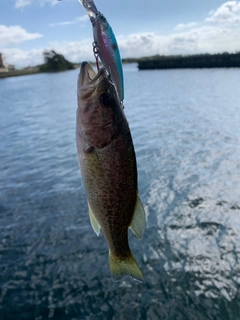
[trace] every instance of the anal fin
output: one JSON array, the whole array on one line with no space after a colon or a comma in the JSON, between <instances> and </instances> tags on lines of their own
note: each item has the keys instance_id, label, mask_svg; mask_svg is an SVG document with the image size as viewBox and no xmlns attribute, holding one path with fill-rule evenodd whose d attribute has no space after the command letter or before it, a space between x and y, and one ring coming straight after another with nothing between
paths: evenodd
<instances>
[{"instance_id":1,"label":"anal fin","mask_svg":"<svg viewBox=\"0 0 240 320\"><path fill-rule=\"evenodd\" d=\"M142 204L138 192L134 211L134 215L131 223L129 227L134 234L135 234L137 238L141 239L144 233L146 226L146 221L145 212Z\"/></svg>"},{"instance_id":2,"label":"anal fin","mask_svg":"<svg viewBox=\"0 0 240 320\"><path fill-rule=\"evenodd\" d=\"M98 236L99 236L101 228L101 227L97 221L91 208L88 202L89 214L91 225L94 231L97 235Z\"/></svg>"}]
</instances>

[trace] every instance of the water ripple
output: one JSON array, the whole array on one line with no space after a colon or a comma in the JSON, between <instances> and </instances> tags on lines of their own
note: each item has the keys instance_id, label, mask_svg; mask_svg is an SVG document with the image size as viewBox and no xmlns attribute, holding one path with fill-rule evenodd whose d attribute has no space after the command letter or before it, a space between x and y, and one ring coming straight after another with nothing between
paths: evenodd
<instances>
[{"instance_id":1,"label":"water ripple","mask_svg":"<svg viewBox=\"0 0 240 320\"><path fill-rule=\"evenodd\" d=\"M240 170L239 86L240 78L238 70L177 70L137 72L136 66L125 66L126 92L125 108L133 136L137 157L139 177L139 188L147 215L147 229L142 242L129 233L130 245L146 277L146 282L142 284L127 279L118 283L113 283L109 274L107 246L102 236L96 237L90 226L87 210L86 197L77 163L75 140L76 84L77 71L3 79L0 88L1 109L0 182L0 319L133 319L196 320L237 319L240 312L240 207L239 192Z\"/></svg>"}]
</instances>

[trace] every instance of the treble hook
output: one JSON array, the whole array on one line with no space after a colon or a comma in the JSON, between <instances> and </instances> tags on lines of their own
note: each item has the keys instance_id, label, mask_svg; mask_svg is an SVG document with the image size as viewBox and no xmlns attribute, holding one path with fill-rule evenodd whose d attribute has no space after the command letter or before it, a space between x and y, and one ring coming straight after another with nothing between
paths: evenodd
<instances>
[{"instance_id":1,"label":"treble hook","mask_svg":"<svg viewBox=\"0 0 240 320\"><path fill-rule=\"evenodd\" d=\"M100 70L99 65L99 58L97 44L98 43L94 42L92 43L93 49L93 53L96 60L96 64L98 72Z\"/></svg>"}]
</instances>

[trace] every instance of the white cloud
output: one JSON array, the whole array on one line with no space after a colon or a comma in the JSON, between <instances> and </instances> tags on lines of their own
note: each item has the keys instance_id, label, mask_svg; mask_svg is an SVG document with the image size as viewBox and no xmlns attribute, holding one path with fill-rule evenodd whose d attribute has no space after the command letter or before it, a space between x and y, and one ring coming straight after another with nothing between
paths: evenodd
<instances>
[{"instance_id":1,"label":"white cloud","mask_svg":"<svg viewBox=\"0 0 240 320\"><path fill-rule=\"evenodd\" d=\"M157 54L165 55L184 54L210 53L233 52L240 51L240 45L239 28L236 27L237 17L240 13L240 1L228 1L213 12L209 13L209 17L201 22L191 22L177 25L171 34L165 35L154 32L137 33L117 37L118 42L122 58L149 56ZM7 49L0 49L6 56L6 62L14 64L18 66L37 65L43 62L42 53L44 49L49 50L53 49L57 52L62 54L69 60L75 62L80 62L85 60L94 61L92 46L92 37L81 41L73 41L49 42L45 47L40 50L35 50L25 51L15 48L8 49L7 46L27 40L35 39L43 36L38 33L29 33L19 26L8 27L4 26L0 26L0 46ZM86 15L72 20L53 24L51 25L64 25L81 23L88 19Z\"/></svg>"},{"instance_id":2,"label":"white cloud","mask_svg":"<svg viewBox=\"0 0 240 320\"><path fill-rule=\"evenodd\" d=\"M22 50L18 48L6 48L1 50L2 53L5 58L6 63L15 65L18 68L20 68L28 66L35 66L39 64L43 63L43 51L42 49L36 50L38 49L33 49L28 51Z\"/></svg>"},{"instance_id":3,"label":"white cloud","mask_svg":"<svg viewBox=\"0 0 240 320\"><path fill-rule=\"evenodd\" d=\"M70 21L66 21L57 23L53 23L49 24L50 27L59 26L69 25L78 24L83 24L83 22L85 22L89 20L88 16L87 15L83 15L85 16L78 17Z\"/></svg>"},{"instance_id":4,"label":"white cloud","mask_svg":"<svg viewBox=\"0 0 240 320\"><path fill-rule=\"evenodd\" d=\"M122 58L133 57L138 57L149 56L157 54L165 55L206 53L233 52L239 51L240 47L240 42L239 31L210 25L205 25L183 32L176 32L168 36L163 36L156 33L140 33L117 37L118 42ZM65 56L65 58L73 62L94 61L92 45L92 38L80 41L72 41L50 42L47 47L37 50L32 50L26 51L15 48L1 49L6 59L6 63L14 64L18 67L22 67L30 65L37 65L43 63L42 51L47 50L53 50Z\"/></svg>"},{"instance_id":5,"label":"white cloud","mask_svg":"<svg viewBox=\"0 0 240 320\"><path fill-rule=\"evenodd\" d=\"M16 44L20 43L24 41L36 39L42 37L42 34L38 33L30 33L28 32L20 26L10 26L0 25L0 47L8 46L9 45Z\"/></svg>"},{"instance_id":6,"label":"white cloud","mask_svg":"<svg viewBox=\"0 0 240 320\"><path fill-rule=\"evenodd\" d=\"M195 22L189 22L191 23L183 24L179 24L175 27L175 31L183 31L181 30L192 28L197 26L199 24Z\"/></svg>"},{"instance_id":7,"label":"white cloud","mask_svg":"<svg viewBox=\"0 0 240 320\"><path fill-rule=\"evenodd\" d=\"M220 6L216 11L213 11L209 12L209 17L205 19L205 22L224 23L232 24L233 23L239 23L240 21L240 1L228 1Z\"/></svg>"},{"instance_id":8,"label":"white cloud","mask_svg":"<svg viewBox=\"0 0 240 320\"><path fill-rule=\"evenodd\" d=\"M15 8L22 8L26 6L30 5L36 0L15 0ZM38 0L38 1L41 6L45 4L46 3L50 3L48 4L54 5L58 3L60 1L56 0Z\"/></svg>"},{"instance_id":9,"label":"white cloud","mask_svg":"<svg viewBox=\"0 0 240 320\"><path fill-rule=\"evenodd\" d=\"M86 39L78 42L51 42L47 47L40 49L33 49L28 51L17 48L2 48L1 51L5 57L6 63L10 64L14 64L15 66L19 68L27 66L35 66L43 63L43 51L48 50L54 50L58 53L62 54L70 61L78 63L85 60L90 61L94 61L93 51L92 46L92 39Z\"/></svg>"},{"instance_id":10,"label":"white cloud","mask_svg":"<svg viewBox=\"0 0 240 320\"><path fill-rule=\"evenodd\" d=\"M186 54L209 53L234 52L240 51L240 43L239 30L236 26L236 22L238 22L240 17L240 1L228 1L222 5L213 12L209 13L209 17L201 22L191 22L183 24L178 24L170 35L167 36L154 33L131 34L127 36L122 36L118 38L118 41L122 57L137 57L148 56L158 54L163 55Z\"/></svg>"},{"instance_id":11,"label":"white cloud","mask_svg":"<svg viewBox=\"0 0 240 320\"><path fill-rule=\"evenodd\" d=\"M46 3L47 4L48 3L52 5L57 5L55 4L59 3L60 0L39 0L41 6L45 4Z\"/></svg>"},{"instance_id":12,"label":"white cloud","mask_svg":"<svg viewBox=\"0 0 240 320\"><path fill-rule=\"evenodd\" d=\"M27 6L31 4L32 0L16 0L15 5L16 8L21 8Z\"/></svg>"},{"instance_id":13,"label":"white cloud","mask_svg":"<svg viewBox=\"0 0 240 320\"><path fill-rule=\"evenodd\" d=\"M230 52L234 52L239 51L240 45L240 39L238 36L238 31L234 29L229 29L222 27L207 25L203 25L201 26L190 30L186 32L179 33L171 36L171 40L169 46L170 51L174 53L184 54L199 53L220 53L225 51Z\"/></svg>"},{"instance_id":14,"label":"white cloud","mask_svg":"<svg viewBox=\"0 0 240 320\"><path fill-rule=\"evenodd\" d=\"M56 42L50 42L48 47L62 54L69 60L73 62L80 62L86 60L94 61L92 42L92 39L84 39L86 40L78 41L74 41L70 42L66 41Z\"/></svg>"},{"instance_id":15,"label":"white cloud","mask_svg":"<svg viewBox=\"0 0 240 320\"><path fill-rule=\"evenodd\" d=\"M147 32L149 33L140 33L130 34L127 36L121 36L117 38L122 58L131 57L136 57L147 56L157 54L158 54L160 50L162 53L166 53L167 41L167 37L162 36L152 32Z\"/></svg>"},{"instance_id":16,"label":"white cloud","mask_svg":"<svg viewBox=\"0 0 240 320\"><path fill-rule=\"evenodd\" d=\"M209 25L201 25L201 26L185 31L172 33L168 36L160 35L156 33L132 34L125 37L122 36L118 38L118 41L122 58L131 57L136 57L149 56L157 54L164 55L185 54L210 53L217 53L226 51L229 52L235 52L240 50L240 43L239 30L231 29Z\"/></svg>"}]
</instances>

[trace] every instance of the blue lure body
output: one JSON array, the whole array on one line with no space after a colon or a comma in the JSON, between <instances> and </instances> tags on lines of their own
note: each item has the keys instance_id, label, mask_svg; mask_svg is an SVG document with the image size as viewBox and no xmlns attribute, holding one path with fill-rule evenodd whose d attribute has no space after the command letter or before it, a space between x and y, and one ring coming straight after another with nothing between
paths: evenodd
<instances>
[{"instance_id":1,"label":"blue lure body","mask_svg":"<svg viewBox=\"0 0 240 320\"><path fill-rule=\"evenodd\" d=\"M101 61L108 72L117 90L118 96L121 103L124 99L124 82L123 75L122 62L116 38L112 29L110 25L105 17L102 13L98 11L93 1L94 0L79 0L86 10L89 16L93 28L94 48L94 52L99 56Z\"/></svg>"}]
</instances>

